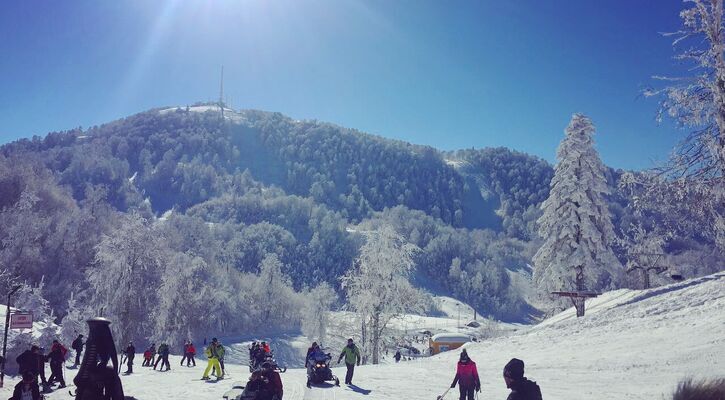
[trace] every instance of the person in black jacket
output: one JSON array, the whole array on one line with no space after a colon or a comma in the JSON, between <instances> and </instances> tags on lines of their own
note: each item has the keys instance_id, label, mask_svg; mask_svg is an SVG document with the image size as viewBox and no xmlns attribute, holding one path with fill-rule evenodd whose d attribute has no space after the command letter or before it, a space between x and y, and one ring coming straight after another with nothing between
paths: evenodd
<instances>
[{"instance_id":1,"label":"person in black jacket","mask_svg":"<svg viewBox=\"0 0 725 400\"><path fill-rule=\"evenodd\" d=\"M76 356L75 360L74 367L79 365L80 363L80 359L83 348L85 343L83 341L83 335L79 334L77 338L72 342L71 349L75 350Z\"/></svg>"},{"instance_id":2,"label":"person in black jacket","mask_svg":"<svg viewBox=\"0 0 725 400\"><path fill-rule=\"evenodd\" d=\"M135 348L132 342L129 342L128 345L124 351L127 361L127 370L124 374L132 374L133 372L133 360L135 356Z\"/></svg>"},{"instance_id":3,"label":"person in black jacket","mask_svg":"<svg viewBox=\"0 0 725 400\"><path fill-rule=\"evenodd\" d=\"M42 384L45 388L47 384L44 370L45 366L45 358L42 354L41 350L37 345L32 345L30 350L27 350L17 357L16 360L19 366L19 372L21 375L25 372L31 372L36 378L36 382L38 376L40 376Z\"/></svg>"},{"instance_id":4,"label":"person in black jacket","mask_svg":"<svg viewBox=\"0 0 725 400\"><path fill-rule=\"evenodd\" d=\"M507 388L511 389L511 392L506 400L543 400L539 386L535 382L531 381L524 377L524 361L514 358L509 361L504 368L503 375Z\"/></svg>"},{"instance_id":5,"label":"person in black jacket","mask_svg":"<svg viewBox=\"0 0 725 400\"><path fill-rule=\"evenodd\" d=\"M65 355L63 350L63 346L55 339L51 348L51 352L47 355L46 359L50 361L51 375L48 380L48 383L51 384L55 381L58 381L60 384L59 388L65 388L66 386L63 375L63 365L65 361Z\"/></svg>"},{"instance_id":6,"label":"person in black jacket","mask_svg":"<svg viewBox=\"0 0 725 400\"><path fill-rule=\"evenodd\" d=\"M22 375L22 379L15 387L13 392L13 396L8 400L24 400L28 398L28 394L30 395L29 399L36 400L40 400L40 393L39 388L37 382L37 377L32 373L27 371Z\"/></svg>"}]
</instances>

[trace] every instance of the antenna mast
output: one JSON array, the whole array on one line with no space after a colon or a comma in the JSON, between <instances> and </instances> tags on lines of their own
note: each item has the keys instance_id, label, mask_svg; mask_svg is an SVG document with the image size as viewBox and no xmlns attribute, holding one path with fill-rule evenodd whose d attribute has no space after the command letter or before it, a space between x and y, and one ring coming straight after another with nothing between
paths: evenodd
<instances>
[{"instance_id":1,"label":"antenna mast","mask_svg":"<svg viewBox=\"0 0 725 400\"><path fill-rule=\"evenodd\" d=\"M222 64L221 70L220 89L219 101L218 103L220 107L221 111L222 119L224 116L224 109L223 92L223 88L224 68Z\"/></svg>"}]
</instances>

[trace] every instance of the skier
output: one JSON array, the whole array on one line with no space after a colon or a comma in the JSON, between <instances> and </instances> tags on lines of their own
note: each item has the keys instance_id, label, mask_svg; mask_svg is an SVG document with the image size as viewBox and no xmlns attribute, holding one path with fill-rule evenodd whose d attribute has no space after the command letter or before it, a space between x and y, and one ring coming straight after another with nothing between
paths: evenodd
<instances>
[{"instance_id":1,"label":"skier","mask_svg":"<svg viewBox=\"0 0 725 400\"><path fill-rule=\"evenodd\" d=\"M152 355L151 348L149 348L145 350L143 356L144 356L144 360L142 364L142 366L150 366L151 363L153 358Z\"/></svg>"},{"instance_id":2,"label":"skier","mask_svg":"<svg viewBox=\"0 0 725 400\"><path fill-rule=\"evenodd\" d=\"M271 400L281 400L283 396L283 385L279 373L275 371L271 363L267 361L262 364L261 370L262 376L266 379L267 383L267 389L271 396Z\"/></svg>"},{"instance_id":3,"label":"skier","mask_svg":"<svg viewBox=\"0 0 725 400\"><path fill-rule=\"evenodd\" d=\"M195 357L196 351L195 347L191 341L189 343L188 352L187 363L187 367L189 367L191 362L195 368L196 365L195 360Z\"/></svg>"},{"instance_id":4,"label":"skier","mask_svg":"<svg viewBox=\"0 0 725 400\"><path fill-rule=\"evenodd\" d=\"M8 400L40 400L41 398L36 376L31 372L27 371L22 374L22 380L15 386L12 397Z\"/></svg>"},{"instance_id":5,"label":"skier","mask_svg":"<svg viewBox=\"0 0 725 400\"><path fill-rule=\"evenodd\" d=\"M132 374L133 372L133 360L135 356L135 347L132 342L129 342L127 347L126 348L123 353L125 354L127 361L127 370L124 374Z\"/></svg>"},{"instance_id":6,"label":"skier","mask_svg":"<svg viewBox=\"0 0 725 400\"><path fill-rule=\"evenodd\" d=\"M203 375L202 380L209 380L209 373L213 368L218 380L224 379L223 378L219 361L219 356L217 348L217 339L212 337L212 340L205 350L205 354L208 360L208 364L205 370Z\"/></svg>"},{"instance_id":7,"label":"skier","mask_svg":"<svg viewBox=\"0 0 725 400\"><path fill-rule=\"evenodd\" d=\"M77 338L73 341L71 346L73 350L75 350L76 355L75 360L74 367L78 366L80 364L80 360L81 354L83 350L84 344L83 339L83 335L79 334Z\"/></svg>"},{"instance_id":8,"label":"skier","mask_svg":"<svg viewBox=\"0 0 725 400\"><path fill-rule=\"evenodd\" d=\"M225 349L222 344L220 340L217 343L217 352L220 366L222 373L222 378L225 374L225 368L224 363Z\"/></svg>"},{"instance_id":9,"label":"skier","mask_svg":"<svg viewBox=\"0 0 725 400\"><path fill-rule=\"evenodd\" d=\"M155 370L159 363L161 361L161 366L159 369L160 372L166 365L166 371L169 371L171 369L168 357L169 355L169 349L168 345L164 342L162 342L158 349L158 356L157 360L154 365L153 369Z\"/></svg>"},{"instance_id":10,"label":"skier","mask_svg":"<svg viewBox=\"0 0 725 400\"><path fill-rule=\"evenodd\" d=\"M396 352L394 356L394 358L397 364L399 362L401 358L401 354L399 350L396 350Z\"/></svg>"},{"instance_id":11,"label":"skier","mask_svg":"<svg viewBox=\"0 0 725 400\"><path fill-rule=\"evenodd\" d=\"M65 355L68 350L55 339L51 347L51 352L45 358L50 361L51 375L48 380L48 384L51 385L56 381L60 382L59 388L65 388L66 386L63 376L63 372L62 367L65 361Z\"/></svg>"},{"instance_id":12,"label":"skier","mask_svg":"<svg viewBox=\"0 0 725 400\"><path fill-rule=\"evenodd\" d=\"M344 356L347 369L345 380L345 384L351 385L354 372L355 364L360 365L361 358L359 349L354 343L352 338L349 338L347 342L347 346L343 349L338 359L337 363L338 365Z\"/></svg>"},{"instance_id":13,"label":"skier","mask_svg":"<svg viewBox=\"0 0 725 400\"><path fill-rule=\"evenodd\" d=\"M460 400L474 400L474 392L480 392L480 381L475 362L470 359L465 349L463 349L460 356L455 377L453 382L450 387L453 388L459 383Z\"/></svg>"},{"instance_id":14,"label":"skier","mask_svg":"<svg viewBox=\"0 0 725 400\"><path fill-rule=\"evenodd\" d=\"M144 363L141 365L151 367L154 362L156 351L155 343L152 343L150 347L144 352ZM147 359L147 355L148 353L148 357Z\"/></svg>"},{"instance_id":15,"label":"skier","mask_svg":"<svg viewBox=\"0 0 725 400\"><path fill-rule=\"evenodd\" d=\"M531 381L524 377L524 361L514 358L506 364L503 371L503 375L507 388L511 389L511 392L506 400L543 400L539 386L535 382Z\"/></svg>"}]
</instances>

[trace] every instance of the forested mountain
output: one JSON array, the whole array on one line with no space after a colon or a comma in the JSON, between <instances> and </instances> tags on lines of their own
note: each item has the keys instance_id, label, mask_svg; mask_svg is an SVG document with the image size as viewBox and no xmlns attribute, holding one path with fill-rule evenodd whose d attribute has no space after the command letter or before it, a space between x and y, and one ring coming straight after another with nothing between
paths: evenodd
<instances>
[{"instance_id":1,"label":"forested mountain","mask_svg":"<svg viewBox=\"0 0 725 400\"><path fill-rule=\"evenodd\" d=\"M226 319L269 294L255 292L253 281L280 274L277 292L290 315L306 307L299 295L325 281L341 294L340 277L350 268L364 239L358 232L388 225L417 248L415 281L425 289L451 294L477 307L481 313L506 319L520 319L529 299L511 280L511 273L525 269L540 244L535 230L540 205L548 196L553 167L539 158L503 148L441 152L432 148L395 141L326 123L294 120L275 112L225 110L223 118L218 107L201 106L155 109L96 127L53 133L0 146L0 263L35 284L45 277L44 294L62 316L70 293L89 308L121 300L103 297L104 276L129 269L138 275L127 283L139 301L115 312L136 316L145 307L157 303L165 310L164 329L182 323L169 299L162 300L133 285L196 294L185 302L192 311L204 304L215 310L209 322L222 329L256 329L273 319L255 306L246 308L233 325ZM630 226L643 218L634 208L635 189L619 184L624 171L610 171L608 178L616 193L610 200L617 230L627 237ZM703 255L712 238L705 235L679 244L676 253L692 251ZM123 332L124 337L151 337L150 331ZM717 262L722 255L707 253Z\"/></svg>"}]
</instances>

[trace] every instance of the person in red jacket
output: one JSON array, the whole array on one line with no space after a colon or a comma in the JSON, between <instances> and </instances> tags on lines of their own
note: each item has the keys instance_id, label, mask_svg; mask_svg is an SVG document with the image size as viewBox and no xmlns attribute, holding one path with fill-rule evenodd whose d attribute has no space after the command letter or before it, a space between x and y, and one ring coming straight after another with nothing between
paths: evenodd
<instances>
[{"instance_id":1,"label":"person in red jacket","mask_svg":"<svg viewBox=\"0 0 725 400\"><path fill-rule=\"evenodd\" d=\"M480 381L475 362L472 361L469 357L465 348L461 353L459 361L457 365L457 371L453 382L450 387L454 388L458 382L460 394L459 400L474 400L474 392L480 392Z\"/></svg>"},{"instance_id":2,"label":"person in red jacket","mask_svg":"<svg viewBox=\"0 0 725 400\"><path fill-rule=\"evenodd\" d=\"M196 365L195 360L195 358L196 350L194 344L193 346L193 342L189 341L188 349L187 366L188 368L190 365L191 362L195 368Z\"/></svg>"},{"instance_id":3,"label":"person in red jacket","mask_svg":"<svg viewBox=\"0 0 725 400\"><path fill-rule=\"evenodd\" d=\"M265 362L262 364L261 371L263 376L268 383L266 388L269 393L272 400L282 400L283 394L283 385L279 373L275 371L270 362Z\"/></svg>"}]
</instances>

